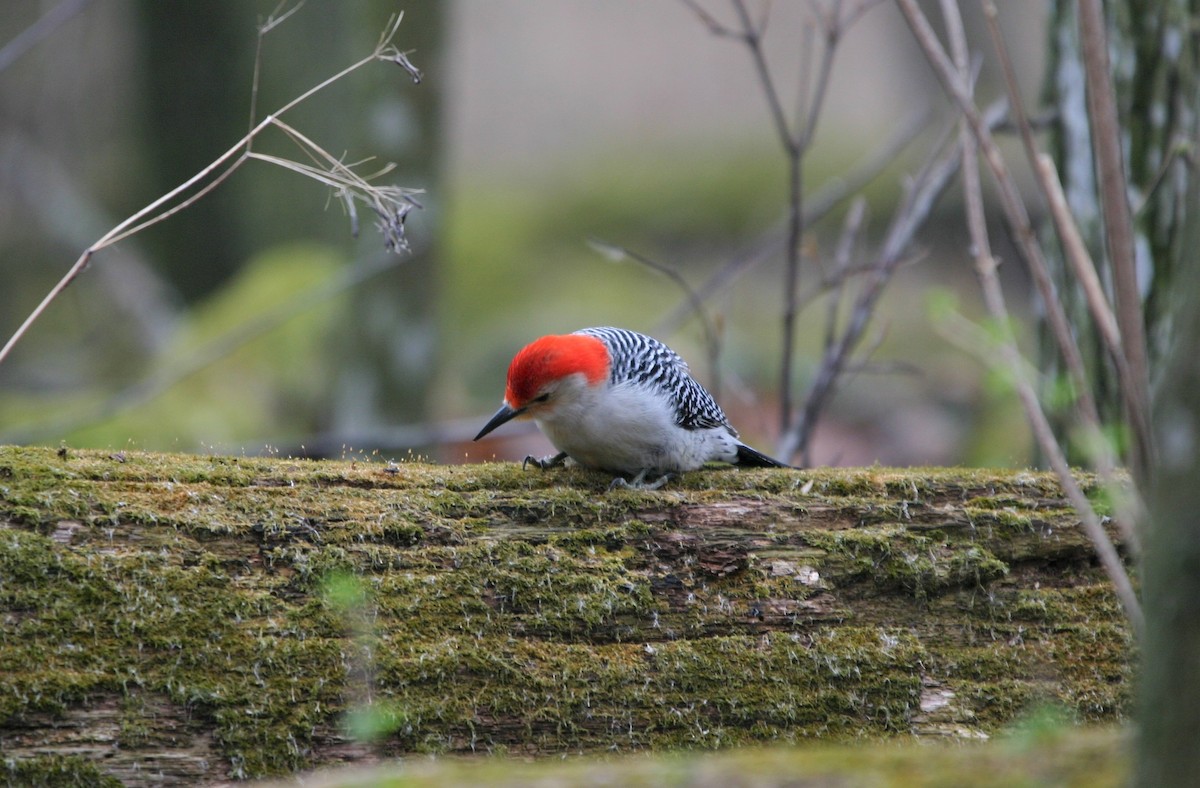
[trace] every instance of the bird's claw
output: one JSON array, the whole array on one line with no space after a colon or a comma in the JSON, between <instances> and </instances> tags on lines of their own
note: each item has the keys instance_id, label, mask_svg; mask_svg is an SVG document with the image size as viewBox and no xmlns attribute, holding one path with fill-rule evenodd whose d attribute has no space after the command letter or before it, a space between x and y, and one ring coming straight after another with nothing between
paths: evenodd
<instances>
[{"instance_id":1,"label":"bird's claw","mask_svg":"<svg viewBox=\"0 0 1200 788\"><path fill-rule=\"evenodd\" d=\"M528 465L532 465L537 468L543 470L563 465L568 456L565 452L556 455L539 458L529 455L525 457L522 463L522 470L525 470Z\"/></svg>"},{"instance_id":2,"label":"bird's claw","mask_svg":"<svg viewBox=\"0 0 1200 788\"><path fill-rule=\"evenodd\" d=\"M609 490L618 489L631 489L644 491L657 490L663 487L671 478L672 474L666 473L652 481L646 481L647 470L643 468L630 482L619 476L613 479L609 486Z\"/></svg>"}]
</instances>

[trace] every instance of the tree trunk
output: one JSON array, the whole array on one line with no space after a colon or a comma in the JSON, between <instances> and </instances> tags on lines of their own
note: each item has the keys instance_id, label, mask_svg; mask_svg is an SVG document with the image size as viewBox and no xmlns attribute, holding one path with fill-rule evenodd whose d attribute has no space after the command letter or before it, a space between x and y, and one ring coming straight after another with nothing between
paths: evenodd
<instances>
[{"instance_id":1,"label":"tree trunk","mask_svg":"<svg viewBox=\"0 0 1200 788\"><path fill-rule=\"evenodd\" d=\"M1195 264L1179 272L1185 299L1178 313L1177 339L1156 400L1156 430L1162 457L1149 493L1151 514L1145 561L1144 597L1147 622L1140 682L1138 786L1192 785L1200 771L1200 718L1196 711L1200 706L1200 562L1200 392L1200 271ZM1200 231L1194 221L1190 227L1190 248L1195 249Z\"/></svg>"},{"instance_id":2,"label":"tree trunk","mask_svg":"<svg viewBox=\"0 0 1200 788\"><path fill-rule=\"evenodd\" d=\"M1054 704L1081 721L1122 720L1130 706L1131 633L1076 518L1051 477L1042 473L960 470L700 471L655 492L607 491L608 478L579 470L523 471L515 465L441 466L11 448L0 448L0 744L10 769L91 770L135 784L281 773L312 765L424 752L539 754L721 746L814 738L986 736L1040 705Z\"/></svg>"}]
</instances>

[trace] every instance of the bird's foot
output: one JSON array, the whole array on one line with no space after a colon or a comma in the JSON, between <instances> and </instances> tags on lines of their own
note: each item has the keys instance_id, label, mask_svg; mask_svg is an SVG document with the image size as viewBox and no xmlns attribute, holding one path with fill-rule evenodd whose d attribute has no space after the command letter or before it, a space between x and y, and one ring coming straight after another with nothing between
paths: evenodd
<instances>
[{"instance_id":1,"label":"bird's foot","mask_svg":"<svg viewBox=\"0 0 1200 788\"><path fill-rule=\"evenodd\" d=\"M568 457L567 452L562 452L556 455L539 458L529 455L525 457L522 463L522 470L525 470L529 464L542 470L557 467L563 465Z\"/></svg>"},{"instance_id":2,"label":"bird's foot","mask_svg":"<svg viewBox=\"0 0 1200 788\"><path fill-rule=\"evenodd\" d=\"M610 484L609 489L630 489L647 491L660 489L668 482L672 474L666 473L652 481L645 480L649 469L643 469L630 481L618 476Z\"/></svg>"}]
</instances>

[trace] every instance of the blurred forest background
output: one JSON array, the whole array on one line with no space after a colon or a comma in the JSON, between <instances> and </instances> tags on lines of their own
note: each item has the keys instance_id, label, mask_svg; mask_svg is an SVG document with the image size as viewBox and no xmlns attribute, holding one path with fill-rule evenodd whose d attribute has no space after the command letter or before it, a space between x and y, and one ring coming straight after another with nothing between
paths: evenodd
<instances>
[{"instance_id":1,"label":"blurred forest background","mask_svg":"<svg viewBox=\"0 0 1200 788\"><path fill-rule=\"evenodd\" d=\"M291 111L287 122L345 161L397 162L387 182L424 191L408 225L411 254L390 256L365 216L359 234L330 190L262 162L250 162L217 190L177 216L100 253L0 366L0 440L111 448L405 458L409 452L449 463L546 453L550 448L530 427L481 446L468 441L502 397L505 368L513 352L535 336L608 323L651 333L675 347L720 399L747 440L768 450L777 439L783 256L760 252L780 235L787 199L786 164L752 60L736 43L716 35L680 0L482 0L391 2L311 0L263 40L259 117L370 52L391 13L405 12L395 43L424 74L420 85L394 65L372 63ZM5 340L85 248L112 226L196 172L236 142L248 129L258 24L276 8L274 1L6 0L0 7L0 330ZM897 270L866 331L873 362L844 376L818 426L811 456L814 464L954 464L1022 466L1034 460L1027 427L1009 387L935 331L930 314L948 298L973 315L979 299L957 185L949 188L916 240L919 252ZM913 139L866 185L860 249L877 243L909 176L955 126L942 92L896 9L888 2L864 12L840 42L803 179L807 195L821 194L892 145L899 129L914 127ZM815 67L807 3L775 2L766 31L766 52L782 96L791 99ZM1043 93L1049 22L1046 2L1005 0L999 17L1029 106ZM702 320L681 316L689 298L672 279L628 258L615 264L588 240L621 247L674 269L695 288L736 260L753 259L745 274L704 303L722 345L716 369L709 365ZM805 230L801 288L812 283L837 246L851 199ZM793 387L803 397L821 353L827 306L818 301L800 315ZM1016 264L1001 266L1011 306L1030 309L1029 286ZM983 57L977 91L981 105L1004 92L990 57ZM282 134L263 138L257 150L299 156ZM963 4L968 31L987 41L976 4ZM729 15L725 4L707 3L714 16Z\"/></svg>"}]
</instances>

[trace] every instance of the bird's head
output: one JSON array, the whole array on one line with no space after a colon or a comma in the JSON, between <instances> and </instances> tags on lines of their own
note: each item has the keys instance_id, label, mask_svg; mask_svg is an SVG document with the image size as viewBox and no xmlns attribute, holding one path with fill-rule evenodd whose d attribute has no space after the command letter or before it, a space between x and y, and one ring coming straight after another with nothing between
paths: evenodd
<instances>
[{"instance_id":1,"label":"bird's head","mask_svg":"<svg viewBox=\"0 0 1200 788\"><path fill-rule=\"evenodd\" d=\"M607 347L598 338L580 334L544 336L528 344L515 355L509 366L504 401L501 407L473 440L477 440L513 418L549 416L564 402L571 399L584 389L599 385L608 379L610 363Z\"/></svg>"}]
</instances>

